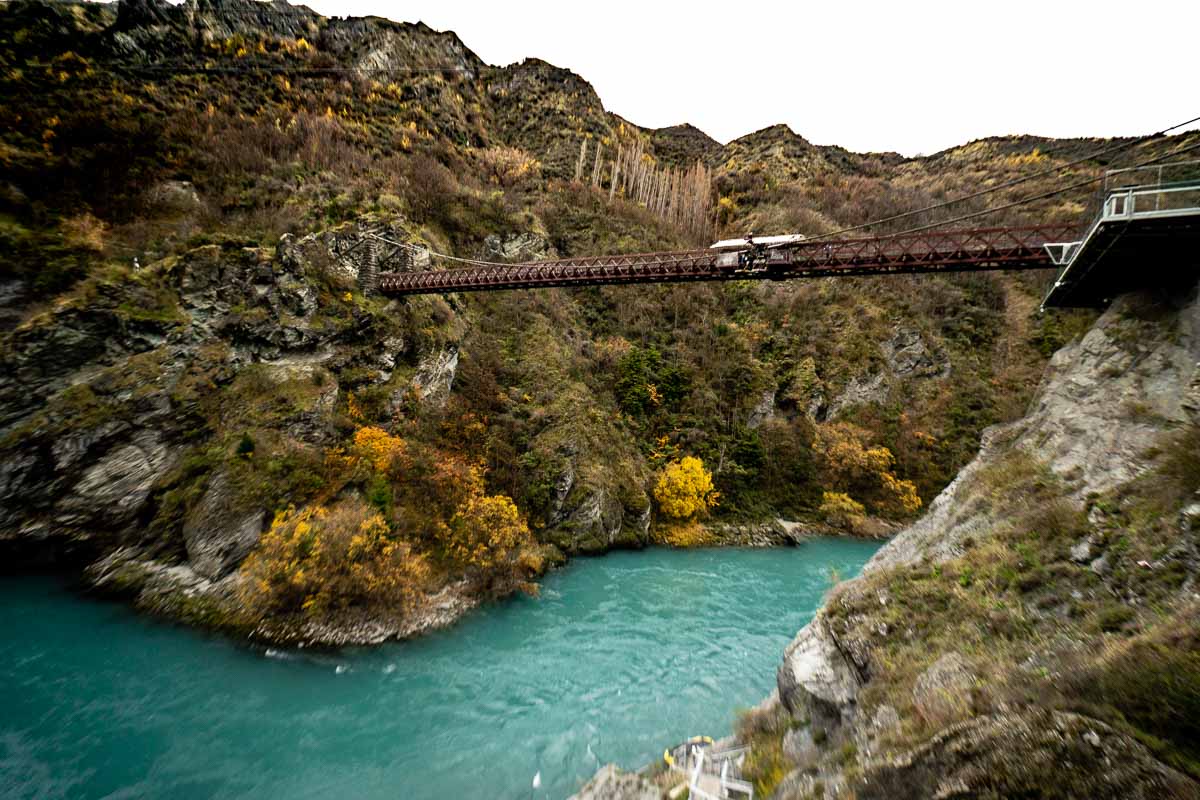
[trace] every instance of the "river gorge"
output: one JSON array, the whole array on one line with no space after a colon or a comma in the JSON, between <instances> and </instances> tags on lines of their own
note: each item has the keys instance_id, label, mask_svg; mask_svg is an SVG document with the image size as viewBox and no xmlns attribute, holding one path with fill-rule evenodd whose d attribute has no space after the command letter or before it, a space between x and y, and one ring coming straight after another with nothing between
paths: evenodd
<instances>
[{"instance_id":1,"label":"river gorge","mask_svg":"<svg viewBox=\"0 0 1200 800\"><path fill-rule=\"evenodd\" d=\"M0 794L7 798L269 797L442 798L452 797L563 798L607 762L631 769L657 758L664 747L694 734L728 735L736 708L753 706L769 693L784 645L812 616L834 579L853 577L880 543L847 539L815 539L794 548L676 550L656 549L580 559L546 577L539 598L521 598L482 609L450 629L423 638L370 649L323 652L258 650L142 617L122 605L88 602L48 577L7 578L0 587L6 613L0 620ZM532 793L532 777L540 771L543 785Z\"/></svg>"}]
</instances>

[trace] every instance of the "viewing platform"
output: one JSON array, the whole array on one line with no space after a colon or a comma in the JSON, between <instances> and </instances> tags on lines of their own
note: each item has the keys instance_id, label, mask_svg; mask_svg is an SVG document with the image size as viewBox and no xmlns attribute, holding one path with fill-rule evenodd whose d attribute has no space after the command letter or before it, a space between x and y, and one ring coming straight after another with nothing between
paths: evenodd
<instances>
[{"instance_id":1,"label":"viewing platform","mask_svg":"<svg viewBox=\"0 0 1200 800\"><path fill-rule=\"evenodd\" d=\"M1200 275L1200 161L1189 161L1149 168L1110 171L1106 177L1101 210L1081 240L1044 245L1053 262L1062 268L1042 303L1042 308L1101 307L1119 294L1141 288L1187 286ZM1137 183L1138 178L1153 177L1153 182Z\"/></svg>"}]
</instances>

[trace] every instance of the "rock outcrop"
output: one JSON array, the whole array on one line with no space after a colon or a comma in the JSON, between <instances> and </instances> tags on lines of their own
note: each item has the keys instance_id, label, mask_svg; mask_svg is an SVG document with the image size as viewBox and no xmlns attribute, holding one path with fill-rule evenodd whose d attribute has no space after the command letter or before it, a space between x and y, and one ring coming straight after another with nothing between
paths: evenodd
<instances>
[{"instance_id":1,"label":"rock outcrop","mask_svg":"<svg viewBox=\"0 0 1200 800\"><path fill-rule=\"evenodd\" d=\"M932 351L918 330L898 325L894 330L891 337L880 344L880 353L884 362L878 370L854 376L843 389L828 405L824 412L829 418L836 418L853 406L882 403L898 382L919 379L944 378L950 374L950 365L944 354Z\"/></svg>"},{"instance_id":2,"label":"rock outcrop","mask_svg":"<svg viewBox=\"0 0 1200 800\"><path fill-rule=\"evenodd\" d=\"M1199 567L1188 507L1158 528L1168 537L1154 547L1161 559L1136 561L1122 552L1132 540L1128 511L1120 506L1122 494L1160 491L1135 488L1169 437L1196 424L1200 375L1200 299L1194 291L1185 297L1134 295L1118 298L1086 335L1054 356L1026 418L986 431L979 454L931 505L925 516L878 551L863 577L842 585L788 647L778 674L778 701L798 725L784 736L781 747L793 770L779 785L774 797L840 796L847 791L860 798L912 797L1043 796L1050 780L1061 797L1200 797L1200 784L1160 760L1124 727L1054 706L1058 691L1094 697L1093 677L1067 691L1071 670L1111 676L1107 659L1087 665L1080 649L1103 649L1103 631L1120 630L1153 591L1162 613L1180 615L1146 636L1187 636ZM1012 510L996 503L995 482L1021 480L1061 493L1032 501L1052 508L1025 511L1044 526L1025 535L1051 537L1055 526L1085 526L1057 548L1027 559L1058 560L1017 581L1018 609L999 600L980 622L995 638L995 654L967 656L935 626L952 624L924 599L914 602L911 615L889 613L911 581L940 581L942 565L953 568L958 591L973 592L974 572L1005 553L1005 545L990 542L1008 525ZM1015 651L1002 643L1016 626L1032 624L1043 619L1066 640ZM1164 687L1183 679L1176 667L1149 660L1131 669L1164 676ZM1012 687L1025 682L1042 688L1023 690L1046 698L1044 707ZM896 658L919 658L927 665L913 672ZM1071 616L1092 613L1091 621L1072 627ZM983 674L1007 676L1001 689ZM1105 696L1118 706L1127 701L1121 693ZM1178 728L1152 728L1162 736ZM856 766L847 772L847 752Z\"/></svg>"},{"instance_id":3,"label":"rock outcrop","mask_svg":"<svg viewBox=\"0 0 1200 800\"><path fill-rule=\"evenodd\" d=\"M179 609L172 597L221 599L229 595L231 574L258 542L273 503L271 470L328 439L339 388L338 374L359 374L380 382L391 376L377 364L416 359L387 317L370 317L341 296L355 284L336 255L346 242L333 234L295 242L286 236L278 251L229 245L207 245L145 267L137 273L86 283L48 312L28 320L7 337L0 380L0 415L5 426L0 451L0 544L15 553L32 553L28 543L42 540L53 551L97 560L88 572L96 585L141 597L139 604L156 609ZM271 430L277 461L252 466L253 451L235 454L236 437L249 426Z\"/></svg>"},{"instance_id":4,"label":"rock outcrop","mask_svg":"<svg viewBox=\"0 0 1200 800\"><path fill-rule=\"evenodd\" d=\"M853 718L854 708L862 680L854 664L848 660L825 622L818 618L801 630L785 651L783 665L778 672L777 681L780 701L794 715L808 719L815 728L827 734L829 729Z\"/></svg>"},{"instance_id":5,"label":"rock outcrop","mask_svg":"<svg viewBox=\"0 0 1200 800\"><path fill-rule=\"evenodd\" d=\"M575 794L569 800L659 800L661 792L655 784L638 774L623 772L613 763L601 768L592 779Z\"/></svg>"},{"instance_id":6,"label":"rock outcrop","mask_svg":"<svg viewBox=\"0 0 1200 800\"><path fill-rule=\"evenodd\" d=\"M459 348L455 345L450 345L423 358L419 364L412 386L421 400L439 407L444 405L452 388L459 361Z\"/></svg>"},{"instance_id":7,"label":"rock outcrop","mask_svg":"<svg viewBox=\"0 0 1200 800\"><path fill-rule=\"evenodd\" d=\"M898 535L867 564L866 571L927 559L941 561L962 554L962 541L976 538L996 521L996 512L971 488L980 470L995 460L998 451L1017 448L1034 455L1066 482L1076 502L1128 481L1144 469L1144 456L1162 434L1191 418L1200 358L1200 303L1194 295L1182 300L1144 295L1127 295L1116 300L1082 339L1063 348L1052 358L1028 416L1009 425L989 429L983 433L980 453L932 503L920 521Z\"/></svg>"},{"instance_id":8,"label":"rock outcrop","mask_svg":"<svg viewBox=\"0 0 1200 800\"><path fill-rule=\"evenodd\" d=\"M220 579L241 563L258 542L264 523L264 510L258 507L241 508L227 471L219 471L211 477L203 495L184 523L182 532L190 564L198 574L211 580Z\"/></svg>"}]
</instances>

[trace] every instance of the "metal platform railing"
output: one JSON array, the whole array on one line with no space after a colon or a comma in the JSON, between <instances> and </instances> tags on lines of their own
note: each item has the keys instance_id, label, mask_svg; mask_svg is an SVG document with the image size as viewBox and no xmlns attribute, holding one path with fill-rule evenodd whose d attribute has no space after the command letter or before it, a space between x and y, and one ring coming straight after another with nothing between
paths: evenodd
<instances>
[{"instance_id":1,"label":"metal platform railing","mask_svg":"<svg viewBox=\"0 0 1200 800\"><path fill-rule=\"evenodd\" d=\"M1111 192L1122 189L1152 187L1167 187L1200 181L1200 159L1169 162L1146 166L1114 169L1105 172L1102 194L1106 196Z\"/></svg>"},{"instance_id":2,"label":"metal platform railing","mask_svg":"<svg viewBox=\"0 0 1200 800\"><path fill-rule=\"evenodd\" d=\"M1200 179L1196 183L1173 186L1169 188L1154 187L1121 189L1110 193L1105 202L1098 222L1123 219L1148 218L1194 214L1200 211Z\"/></svg>"},{"instance_id":3,"label":"metal platform railing","mask_svg":"<svg viewBox=\"0 0 1200 800\"><path fill-rule=\"evenodd\" d=\"M688 777L689 796L702 800L731 800L736 799L754 800L754 786L740 777L742 763L749 749L741 747L717 751L697 747L687 757L683 768Z\"/></svg>"},{"instance_id":4,"label":"metal platform railing","mask_svg":"<svg viewBox=\"0 0 1200 800\"><path fill-rule=\"evenodd\" d=\"M1158 185L1131 186L1109 191L1102 204L1100 212L1088 228L1082 239L1071 242L1054 242L1043 245L1054 263L1063 267L1059 280L1084 245L1101 225L1108 222L1195 215L1200 213L1200 176L1193 181L1182 182L1165 187Z\"/></svg>"}]
</instances>

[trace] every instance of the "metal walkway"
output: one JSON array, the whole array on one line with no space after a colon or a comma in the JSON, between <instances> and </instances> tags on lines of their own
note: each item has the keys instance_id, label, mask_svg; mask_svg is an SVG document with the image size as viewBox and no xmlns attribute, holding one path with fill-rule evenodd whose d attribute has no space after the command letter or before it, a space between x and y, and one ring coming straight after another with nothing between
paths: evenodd
<instances>
[{"instance_id":1,"label":"metal walkway","mask_svg":"<svg viewBox=\"0 0 1200 800\"><path fill-rule=\"evenodd\" d=\"M689 796L697 800L754 800L754 789L752 784L742 778L742 768L749 750L746 746L719 749L715 746L684 744L675 750L672 768L686 776Z\"/></svg>"},{"instance_id":2,"label":"metal walkway","mask_svg":"<svg viewBox=\"0 0 1200 800\"><path fill-rule=\"evenodd\" d=\"M384 294L401 295L569 286L766 279L773 280L816 277L1053 268L1054 262L1044 245L1077 236L1078 226L1057 224L1015 228L995 228L922 232L908 235L824 241L801 241L772 246L754 242L737 251L712 249L552 260L508 265L483 264L443 270L380 273L377 288Z\"/></svg>"}]
</instances>

